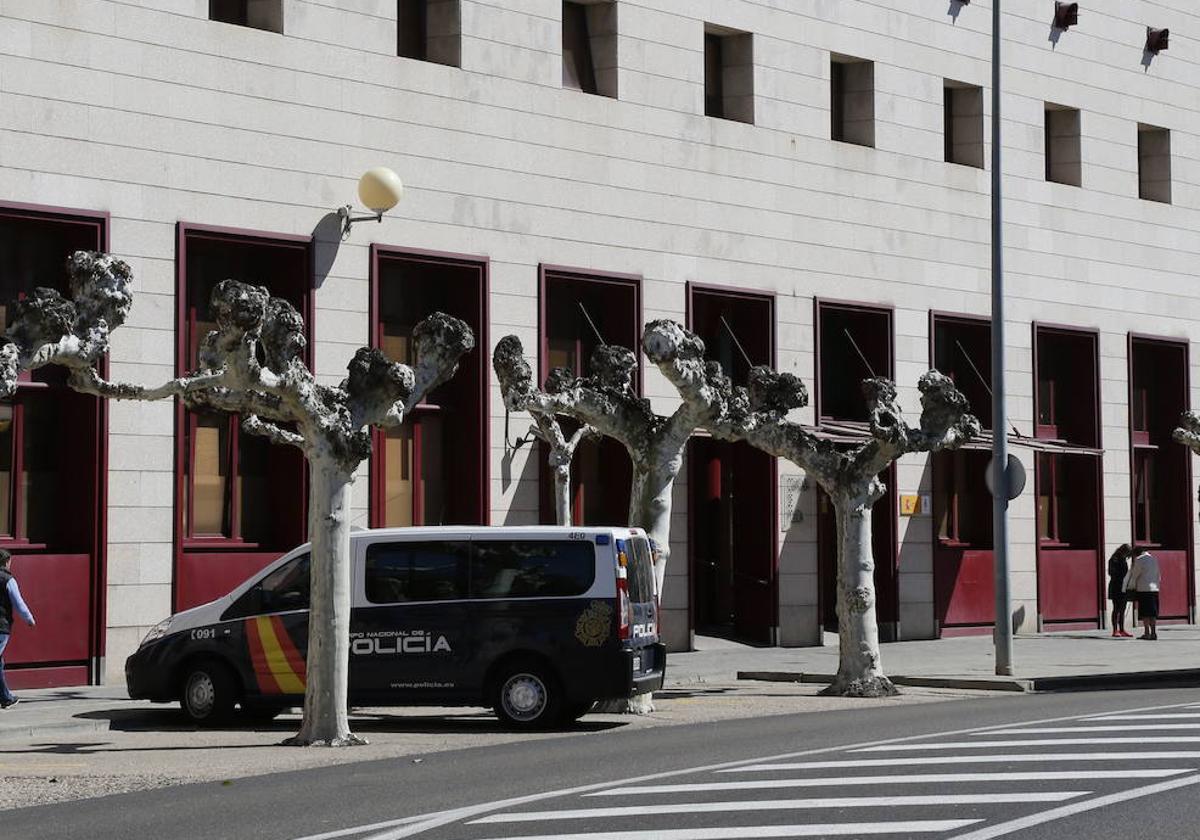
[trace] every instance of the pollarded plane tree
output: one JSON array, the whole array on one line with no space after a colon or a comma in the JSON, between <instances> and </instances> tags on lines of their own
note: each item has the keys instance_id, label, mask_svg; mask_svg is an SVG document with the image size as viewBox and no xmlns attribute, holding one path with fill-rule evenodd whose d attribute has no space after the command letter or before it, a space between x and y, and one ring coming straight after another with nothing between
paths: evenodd
<instances>
[{"instance_id":1,"label":"pollarded plane tree","mask_svg":"<svg viewBox=\"0 0 1200 840\"><path fill-rule=\"evenodd\" d=\"M887 491L879 476L891 463L906 454L956 449L981 432L979 422L969 411L967 400L947 376L931 370L919 379L922 411L918 426L909 425L902 416L894 383L878 377L862 382L869 409L869 438L848 450L786 418L790 411L808 405L807 389L796 376L757 366L751 372L748 386L737 390L729 422L708 426L713 435L727 440L744 440L763 451L796 464L827 493L834 508L837 527L837 612L839 624L839 668L835 680L823 693L833 695L875 697L898 693L882 669L878 637L871 531L871 508Z\"/></svg>"},{"instance_id":2,"label":"pollarded plane tree","mask_svg":"<svg viewBox=\"0 0 1200 840\"><path fill-rule=\"evenodd\" d=\"M1173 435L1175 441L1188 447L1193 454L1200 455L1200 413L1189 410L1182 414L1180 420L1180 426L1174 430Z\"/></svg>"},{"instance_id":3,"label":"pollarded plane tree","mask_svg":"<svg viewBox=\"0 0 1200 840\"><path fill-rule=\"evenodd\" d=\"M461 357L474 347L474 338L467 324L439 312L432 315L414 328L415 365L392 363L378 349L360 348L349 363L347 376L337 387L318 384L302 358L307 345L303 318L287 301L271 297L265 288L225 279L214 290L211 303L217 327L202 340L197 370L154 387L112 382L101 377L97 366L108 351L111 333L125 322L132 303L130 266L112 256L80 251L68 259L71 299L44 287L13 304L14 318L0 347L0 396L12 396L20 373L51 364L67 368L70 388L109 399L150 401L179 397L188 408L238 413L245 431L302 449L310 464L309 534L311 542L311 598L304 712L300 732L285 744L345 746L366 742L350 732L348 717L350 601L350 500L355 471L371 453L370 428L398 427L426 394L454 375Z\"/></svg>"},{"instance_id":4,"label":"pollarded plane tree","mask_svg":"<svg viewBox=\"0 0 1200 840\"><path fill-rule=\"evenodd\" d=\"M587 439L600 436L596 429L587 423L579 424L569 435L556 413L529 410L534 423L529 432L547 445L547 462L554 480L553 495L556 523L561 526L572 525L571 484L571 465L578 447ZM570 385L574 378L573 374L565 368L554 368L549 374L542 388L547 393L557 393Z\"/></svg>"},{"instance_id":5,"label":"pollarded plane tree","mask_svg":"<svg viewBox=\"0 0 1200 840\"><path fill-rule=\"evenodd\" d=\"M570 417L623 444L632 459L633 472L628 526L644 528L653 542L656 591L661 596L670 549L670 525L673 484L681 468L685 446L695 430L727 421L731 384L716 362L705 362L703 341L673 321L659 320L645 326L641 350L676 384L683 401L669 417L654 413L648 400L639 396L632 385L638 362L632 350L613 345L600 344L592 355L590 376L576 378L565 370L552 378L544 390L536 387L519 338L511 335L502 339L494 350L493 363L507 409L537 415Z\"/></svg>"}]
</instances>

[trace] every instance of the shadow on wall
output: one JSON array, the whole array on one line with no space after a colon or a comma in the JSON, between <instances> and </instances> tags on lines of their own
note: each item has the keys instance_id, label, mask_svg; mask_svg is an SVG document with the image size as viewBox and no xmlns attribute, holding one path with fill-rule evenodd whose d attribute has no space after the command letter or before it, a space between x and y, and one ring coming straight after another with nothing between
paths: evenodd
<instances>
[{"instance_id":1,"label":"shadow on wall","mask_svg":"<svg viewBox=\"0 0 1200 840\"><path fill-rule=\"evenodd\" d=\"M517 495L514 500L522 493L532 497L531 505L521 504L511 506L504 516L503 525L536 525L539 521L539 448L533 444L522 448L529 453L521 467L521 473L514 478L512 471L513 456L516 450L507 449L501 460L501 479L504 493L517 481Z\"/></svg>"},{"instance_id":2,"label":"shadow on wall","mask_svg":"<svg viewBox=\"0 0 1200 840\"><path fill-rule=\"evenodd\" d=\"M335 211L325 214L312 231L313 242L314 276L314 288L318 289L322 287L336 259L341 242L341 219Z\"/></svg>"}]
</instances>

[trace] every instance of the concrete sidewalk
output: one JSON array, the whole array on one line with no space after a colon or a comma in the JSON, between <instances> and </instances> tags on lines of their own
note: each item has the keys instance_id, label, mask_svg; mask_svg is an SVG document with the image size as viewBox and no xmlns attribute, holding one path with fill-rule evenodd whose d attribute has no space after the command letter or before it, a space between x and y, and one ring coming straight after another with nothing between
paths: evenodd
<instances>
[{"instance_id":1,"label":"concrete sidewalk","mask_svg":"<svg viewBox=\"0 0 1200 840\"><path fill-rule=\"evenodd\" d=\"M1131 687L1158 684L1200 684L1200 626L1184 625L1159 627L1159 642L1112 638L1109 631L1085 631L1019 636L1014 641L1014 676L998 678L994 672L994 649L991 635L892 643L881 646L884 670L900 685L1017 691ZM796 648L751 648L715 639L699 639L699 651L669 656L668 677L676 683L722 681L741 674L745 678L761 677L783 681L825 682L838 670L837 636L826 633L824 647Z\"/></svg>"},{"instance_id":2,"label":"concrete sidewalk","mask_svg":"<svg viewBox=\"0 0 1200 840\"><path fill-rule=\"evenodd\" d=\"M887 644L882 647L884 670L901 684L934 688L1019 691L1132 686L1159 683L1200 685L1200 626L1160 627L1160 642L1111 638L1104 630L1017 637L1014 648L1015 675L1011 678L995 677L991 635ZM782 682L821 682L837 671L837 637L826 634L827 646L808 648L757 648L711 638L697 639L698 651L669 655L667 687L680 688L702 684L730 685L741 675L767 677ZM166 707L128 699L123 685L19 691L23 703L0 714L0 743L71 733L105 732L115 716Z\"/></svg>"}]
</instances>

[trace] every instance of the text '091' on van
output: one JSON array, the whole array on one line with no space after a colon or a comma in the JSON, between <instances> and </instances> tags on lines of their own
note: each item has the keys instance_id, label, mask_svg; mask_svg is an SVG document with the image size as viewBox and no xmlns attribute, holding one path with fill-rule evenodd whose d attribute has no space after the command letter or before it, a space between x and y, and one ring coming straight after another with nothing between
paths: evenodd
<instances>
[{"instance_id":1,"label":"text '091' on van","mask_svg":"<svg viewBox=\"0 0 1200 840\"><path fill-rule=\"evenodd\" d=\"M661 688L665 671L665 647L660 643L650 541L641 529L582 527L446 527L361 530L351 533L352 585L349 691L352 706L487 706L513 728L543 728L579 718L598 700L626 698ZM154 627L125 665L130 698L180 703L185 713L199 724L225 719L239 703L245 713L268 717L301 702L306 686L310 547L306 544L289 552L220 599L174 615Z\"/></svg>"}]
</instances>

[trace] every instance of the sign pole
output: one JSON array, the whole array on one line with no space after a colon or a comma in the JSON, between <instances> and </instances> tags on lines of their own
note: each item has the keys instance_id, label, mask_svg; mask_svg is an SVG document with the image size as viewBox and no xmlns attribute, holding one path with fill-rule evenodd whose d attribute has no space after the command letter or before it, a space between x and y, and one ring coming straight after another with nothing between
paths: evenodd
<instances>
[{"instance_id":1,"label":"sign pole","mask_svg":"<svg viewBox=\"0 0 1200 840\"><path fill-rule=\"evenodd\" d=\"M995 674L1012 676L1013 636L1009 565L1008 511L1010 478L1008 464L1005 368L1005 331L1004 308L1001 167L1002 153L1001 136L1001 0L992 0L993 14L992 32L991 231L992 307L991 334L993 398L992 405L993 465L993 536L995 591Z\"/></svg>"}]
</instances>

